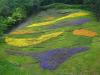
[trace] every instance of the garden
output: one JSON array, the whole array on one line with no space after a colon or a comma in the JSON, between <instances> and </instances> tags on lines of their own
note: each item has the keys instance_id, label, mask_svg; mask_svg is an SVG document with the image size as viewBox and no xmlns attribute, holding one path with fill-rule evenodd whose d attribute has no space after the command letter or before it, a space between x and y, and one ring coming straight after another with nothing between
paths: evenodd
<instances>
[{"instance_id":1,"label":"garden","mask_svg":"<svg viewBox=\"0 0 100 75\"><path fill-rule=\"evenodd\" d=\"M82 1L73 2L69 0L67 4L66 0L63 1L59 0L58 1L58 3L56 0L52 0L36 1L37 5L41 4L39 5L41 6L36 6L36 4L33 4L33 7L30 6L32 1L34 2L36 0L31 0L30 0L30 4L26 4L22 0L22 4L19 9L18 6L20 4L14 4L14 10L10 9L14 13L9 12L8 14L3 12L1 17L0 15L0 22L1 26L0 33L1 37L0 38L0 75L100 75L100 58L99 60L100 54L99 52L100 48L100 25L99 16L98 12L92 11L92 8L89 9L90 6L88 1L86 4L85 2L86 6L81 6L84 5L80 2ZM26 6L28 8L23 9L23 6ZM37 10L36 12L32 11L32 9ZM27 0L25 0L26 2L27 3L28 3ZM18 3L20 3L20 0L19 1ZM30 10L26 10L29 9L31 9ZM90 1L92 4L91 0ZM0 13L1 15L1 10Z\"/></svg>"}]
</instances>

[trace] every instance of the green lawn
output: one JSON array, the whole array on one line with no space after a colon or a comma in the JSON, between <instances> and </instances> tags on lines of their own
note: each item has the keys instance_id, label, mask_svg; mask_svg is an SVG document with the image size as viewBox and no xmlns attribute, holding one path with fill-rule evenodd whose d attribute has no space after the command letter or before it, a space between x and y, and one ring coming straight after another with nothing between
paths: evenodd
<instances>
[{"instance_id":1,"label":"green lawn","mask_svg":"<svg viewBox=\"0 0 100 75\"><path fill-rule=\"evenodd\" d=\"M9 46L6 42L2 42L0 46L0 75L100 75L100 61L99 56L100 58L100 51L99 53L100 47L100 23L95 20L95 16L94 18L91 12L89 16L84 16L72 18L69 18L51 25L63 24L63 22L67 22L66 23L70 21L79 19L84 18L88 18L92 20L87 23L85 23L81 25L76 25L60 27L55 29L48 29L48 26L44 26L34 27L29 28L29 30L34 30L38 31L38 33L24 34L11 35L11 34L6 35L5 37L8 36L14 38L35 38L45 34L47 34L58 31L62 31L65 32L61 35L55 38L50 39L42 43L35 45L24 47L17 47L10 45ZM5 52L8 50L13 50L29 52L29 51L36 52L45 51L54 49L59 48L66 48L81 47L79 46L84 46L89 47L89 50L87 52L79 53L73 56L68 60L67 60L62 64L55 70L54 71L44 70L38 65L40 64L35 62L38 61L32 58L33 57L25 56L22 57L22 56L9 55ZM31 25L29 24L34 23L48 21L47 18L49 16L54 17L54 19L58 18L62 16L66 15L66 13L62 14L58 12L68 12L69 14L72 13L82 11L89 12L81 9L48 9L50 10L40 12L39 14L35 16L35 14L33 17L33 21L27 25ZM81 29L79 28L88 29L97 33L98 35L94 37L90 37L80 36L73 35L71 31L77 29ZM26 26L20 29L19 30L27 29L27 27Z\"/></svg>"}]
</instances>

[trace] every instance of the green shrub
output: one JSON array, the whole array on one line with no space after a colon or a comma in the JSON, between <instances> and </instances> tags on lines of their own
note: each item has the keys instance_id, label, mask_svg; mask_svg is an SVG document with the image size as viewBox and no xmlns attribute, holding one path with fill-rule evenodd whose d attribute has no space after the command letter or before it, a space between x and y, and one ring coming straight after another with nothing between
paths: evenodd
<instances>
[{"instance_id":1,"label":"green shrub","mask_svg":"<svg viewBox=\"0 0 100 75\"><path fill-rule=\"evenodd\" d=\"M24 9L20 8L16 8L11 16L11 17L17 21L20 21L26 18L26 11Z\"/></svg>"},{"instance_id":2,"label":"green shrub","mask_svg":"<svg viewBox=\"0 0 100 75\"><path fill-rule=\"evenodd\" d=\"M4 22L6 21L4 17L0 17L0 35L3 35L4 32L7 28L7 24Z\"/></svg>"},{"instance_id":3,"label":"green shrub","mask_svg":"<svg viewBox=\"0 0 100 75\"><path fill-rule=\"evenodd\" d=\"M14 17L7 17L6 24L11 25L11 24L15 24L16 20L14 19L12 18Z\"/></svg>"},{"instance_id":4,"label":"green shrub","mask_svg":"<svg viewBox=\"0 0 100 75\"><path fill-rule=\"evenodd\" d=\"M12 14L10 16L6 17L0 17L0 35L1 35L7 30L11 27L13 27L13 24L14 26L17 22L21 21L26 18L26 15L25 10L24 10L21 8L16 8Z\"/></svg>"}]
</instances>

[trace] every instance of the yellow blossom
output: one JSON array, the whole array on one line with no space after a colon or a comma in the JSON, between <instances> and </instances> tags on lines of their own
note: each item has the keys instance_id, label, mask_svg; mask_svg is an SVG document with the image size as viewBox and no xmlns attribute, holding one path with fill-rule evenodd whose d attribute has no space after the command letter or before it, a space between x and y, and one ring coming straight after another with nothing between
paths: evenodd
<instances>
[{"instance_id":1,"label":"yellow blossom","mask_svg":"<svg viewBox=\"0 0 100 75\"><path fill-rule=\"evenodd\" d=\"M50 24L54 24L55 23L63 20L68 18L72 18L76 17L89 15L89 13L83 12L77 12L75 13L74 13L61 17L54 20L45 22L35 23L31 25L27 26L27 27L40 26L45 26Z\"/></svg>"},{"instance_id":2,"label":"yellow blossom","mask_svg":"<svg viewBox=\"0 0 100 75\"><path fill-rule=\"evenodd\" d=\"M15 38L7 37L5 38L5 42L10 45L15 46L22 47L26 46L35 45L43 42L50 39L58 36L62 34L64 32L56 32L54 33L43 35L37 38Z\"/></svg>"},{"instance_id":3,"label":"yellow blossom","mask_svg":"<svg viewBox=\"0 0 100 75\"><path fill-rule=\"evenodd\" d=\"M29 31L25 30L20 30L12 32L9 34L30 34L34 32L35 32L37 31L27 30Z\"/></svg>"}]
</instances>

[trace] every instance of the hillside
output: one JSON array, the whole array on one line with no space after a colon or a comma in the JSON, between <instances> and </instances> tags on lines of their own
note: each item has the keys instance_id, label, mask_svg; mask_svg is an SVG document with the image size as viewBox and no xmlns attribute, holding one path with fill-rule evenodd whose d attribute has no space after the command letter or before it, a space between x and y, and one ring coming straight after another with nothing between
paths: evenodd
<instances>
[{"instance_id":1,"label":"hillside","mask_svg":"<svg viewBox=\"0 0 100 75\"><path fill-rule=\"evenodd\" d=\"M51 8L40 12L36 15L33 14L33 15L29 20L24 23L23 23L17 28L12 31L8 34L4 36L3 41L0 46L0 75L99 75L100 73L100 61L99 59L100 55L99 51L100 47L100 22L97 22L95 17L94 17L93 13L87 10L79 8L72 8L68 7L70 8L59 8L61 9L55 8Z\"/></svg>"}]
</instances>

